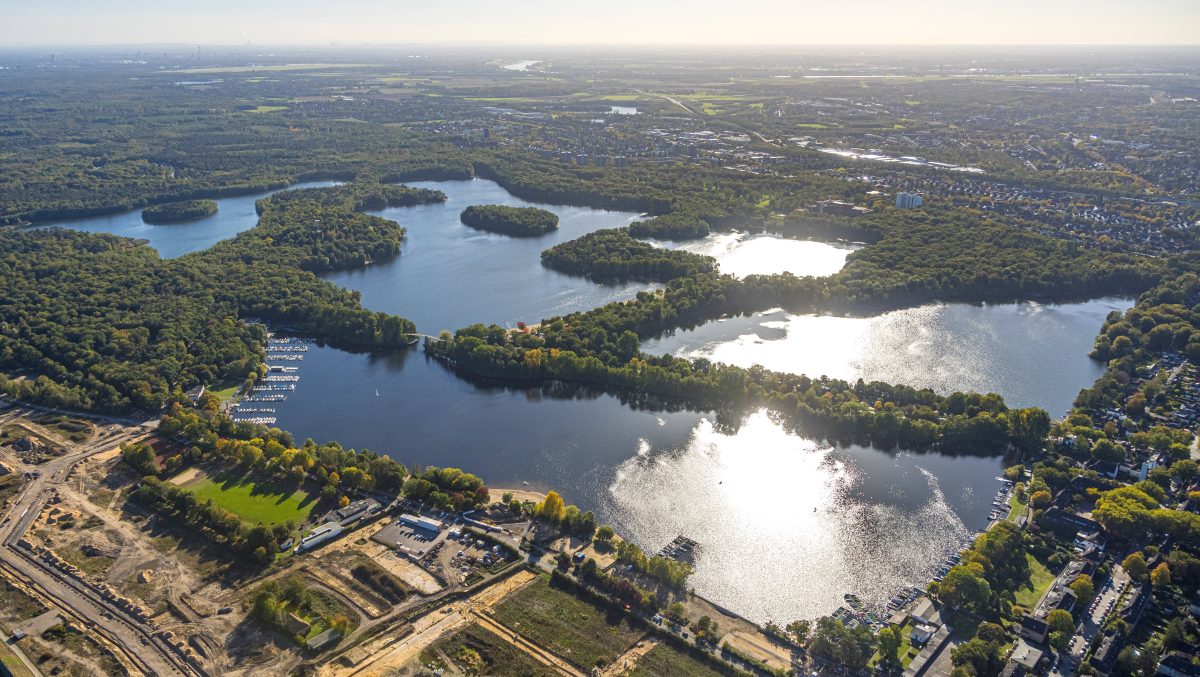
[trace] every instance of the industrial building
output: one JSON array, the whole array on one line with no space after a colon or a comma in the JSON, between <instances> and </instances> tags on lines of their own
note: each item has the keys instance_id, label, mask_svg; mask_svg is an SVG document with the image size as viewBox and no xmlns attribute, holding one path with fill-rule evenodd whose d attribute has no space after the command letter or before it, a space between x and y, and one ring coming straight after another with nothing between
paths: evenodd
<instances>
[{"instance_id":1,"label":"industrial building","mask_svg":"<svg viewBox=\"0 0 1200 677\"><path fill-rule=\"evenodd\" d=\"M405 513L399 519L401 523L412 528L426 531L435 535L441 532L444 526L440 521L425 517Z\"/></svg>"}]
</instances>

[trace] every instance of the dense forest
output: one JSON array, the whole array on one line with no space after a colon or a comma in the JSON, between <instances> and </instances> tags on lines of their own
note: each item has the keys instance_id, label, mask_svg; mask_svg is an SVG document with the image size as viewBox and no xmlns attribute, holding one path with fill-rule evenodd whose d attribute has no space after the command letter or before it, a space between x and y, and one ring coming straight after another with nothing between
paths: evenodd
<instances>
[{"instance_id":1,"label":"dense forest","mask_svg":"<svg viewBox=\"0 0 1200 677\"><path fill-rule=\"evenodd\" d=\"M149 246L119 238L60 230L0 230L0 268L7 290L0 302L0 388L15 397L62 407L108 411L157 410L193 386L232 378L240 381L255 372L262 359L263 327L239 321L251 317L266 319L318 337L368 347L401 346L416 328L406 319L362 309L358 296L319 279L314 273L391 258L397 254L405 231L394 222L352 211L346 201L298 199L284 192L266 201L259 225L206 251L163 262Z\"/></svg>"},{"instance_id":2,"label":"dense forest","mask_svg":"<svg viewBox=\"0 0 1200 677\"><path fill-rule=\"evenodd\" d=\"M0 376L0 387L15 397L70 408L116 411L132 408L154 410L197 383L213 383L230 376L240 381L260 365L264 328L238 322L237 301L214 294L205 270L162 262L150 247L115 237L62 230L26 231L0 230L0 275L6 286L0 301L0 360L6 376Z\"/></svg>"},{"instance_id":3,"label":"dense forest","mask_svg":"<svg viewBox=\"0 0 1200 677\"><path fill-rule=\"evenodd\" d=\"M365 211L380 210L391 207L402 207L445 202L447 196L440 191L412 187L376 181L367 176L358 176L352 181L331 187L298 189L280 192L256 202L256 210L261 216L268 207L282 207L294 202L314 202L323 207L334 207L347 211Z\"/></svg>"},{"instance_id":4,"label":"dense forest","mask_svg":"<svg viewBox=\"0 0 1200 677\"><path fill-rule=\"evenodd\" d=\"M597 281L638 280L664 282L674 278L715 272L717 268L715 259L689 252L656 247L631 237L628 228L598 230L571 241L559 244L541 253L541 260L546 267L568 274L584 276Z\"/></svg>"},{"instance_id":5,"label":"dense forest","mask_svg":"<svg viewBox=\"0 0 1200 677\"><path fill-rule=\"evenodd\" d=\"M189 222L215 214L219 208L214 200L189 200L151 206L146 208L142 212L142 218L145 223L152 224L172 224Z\"/></svg>"},{"instance_id":6,"label":"dense forest","mask_svg":"<svg viewBox=\"0 0 1200 677\"><path fill-rule=\"evenodd\" d=\"M634 237L667 240L684 240L701 239L711 232L711 225L700 216L680 211L651 218L646 220L632 222L629 227L629 233Z\"/></svg>"},{"instance_id":7,"label":"dense forest","mask_svg":"<svg viewBox=\"0 0 1200 677\"><path fill-rule=\"evenodd\" d=\"M653 357L640 354L638 336L628 329L619 334L606 334L596 325L584 329L596 341L613 341L601 350L591 350L580 342L576 350L555 347L564 322L556 319L543 335L476 325L425 343L428 353L470 373L503 379L568 381L684 399L703 408L734 410L747 406L769 406L807 434L835 441L869 443L887 447L927 448L935 444L953 452L999 453L1011 444L1032 451L1041 449L1051 421L1043 409L1008 409L999 396L955 393L944 398L930 391L880 383L855 383L773 372L757 367L747 369L700 360L692 361L669 356Z\"/></svg>"},{"instance_id":8,"label":"dense forest","mask_svg":"<svg viewBox=\"0 0 1200 677\"><path fill-rule=\"evenodd\" d=\"M467 207L460 215L461 222L473 228L518 237L530 237L542 235L557 229L559 222L557 215L544 209L532 207L515 207L500 205L473 205Z\"/></svg>"}]
</instances>

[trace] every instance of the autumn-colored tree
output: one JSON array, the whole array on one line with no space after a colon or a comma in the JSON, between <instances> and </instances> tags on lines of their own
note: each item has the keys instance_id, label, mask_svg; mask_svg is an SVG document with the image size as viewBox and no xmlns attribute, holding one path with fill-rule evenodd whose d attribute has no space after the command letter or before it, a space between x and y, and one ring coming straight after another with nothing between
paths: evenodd
<instances>
[{"instance_id":1,"label":"autumn-colored tree","mask_svg":"<svg viewBox=\"0 0 1200 677\"><path fill-rule=\"evenodd\" d=\"M1045 490L1041 490L1033 493L1030 497L1030 505L1035 508L1041 509L1049 505L1052 499L1050 492Z\"/></svg>"},{"instance_id":2,"label":"autumn-colored tree","mask_svg":"<svg viewBox=\"0 0 1200 677\"><path fill-rule=\"evenodd\" d=\"M1164 562L1154 568L1150 573L1150 580L1152 585L1157 588L1165 587L1171 585L1171 574L1169 566Z\"/></svg>"},{"instance_id":3,"label":"autumn-colored tree","mask_svg":"<svg viewBox=\"0 0 1200 677\"><path fill-rule=\"evenodd\" d=\"M537 515L547 520L556 522L560 520L565 509L564 501L556 491L550 490L543 501L537 507Z\"/></svg>"},{"instance_id":4,"label":"autumn-colored tree","mask_svg":"<svg viewBox=\"0 0 1200 677\"><path fill-rule=\"evenodd\" d=\"M350 504L350 500L348 496L344 495L340 498L338 503L339 507L345 507Z\"/></svg>"}]
</instances>

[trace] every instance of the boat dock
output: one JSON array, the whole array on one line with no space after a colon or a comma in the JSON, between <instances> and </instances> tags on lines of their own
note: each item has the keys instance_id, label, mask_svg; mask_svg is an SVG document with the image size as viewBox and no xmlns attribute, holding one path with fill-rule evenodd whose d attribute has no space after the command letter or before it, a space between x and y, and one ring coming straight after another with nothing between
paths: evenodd
<instances>
[{"instance_id":1,"label":"boat dock","mask_svg":"<svg viewBox=\"0 0 1200 677\"><path fill-rule=\"evenodd\" d=\"M294 337L277 337L270 334L265 349L267 360L267 373L250 390L246 397L231 406L229 412L232 420L236 422L272 426L277 420L275 406L262 406L286 401L290 393L294 392L300 380L299 367L293 365L303 360L311 344L310 340Z\"/></svg>"},{"instance_id":2,"label":"boat dock","mask_svg":"<svg viewBox=\"0 0 1200 677\"><path fill-rule=\"evenodd\" d=\"M695 553L698 543L692 539L679 535L658 552L658 556L664 558L671 559L691 565L695 564Z\"/></svg>"}]
</instances>

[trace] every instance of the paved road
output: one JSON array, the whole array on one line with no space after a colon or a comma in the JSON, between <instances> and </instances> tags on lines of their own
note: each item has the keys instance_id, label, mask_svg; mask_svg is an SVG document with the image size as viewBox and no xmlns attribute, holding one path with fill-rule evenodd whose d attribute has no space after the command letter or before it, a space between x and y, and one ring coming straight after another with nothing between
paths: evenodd
<instances>
[{"instance_id":1,"label":"paved road","mask_svg":"<svg viewBox=\"0 0 1200 677\"><path fill-rule=\"evenodd\" d=\"M34 587L61 606L68 614L81 621L118 648L129 662L146 674L165 675L199 675L165 640L153 636L154 628L139 621L106 600L88 585L55 569L35 558L30 551L19 545L20 540L56 492L55 487L65 482L71 471L79 462L144 434L145 428L122 428L110 424L100 426L96 437L92 442L69 449L66 454L38 466L20 466L17 471L31 474L22 492L0 522L0 564L7 573ZM1 414L7 419L29 412L31 408L0 401Z\"/></svg>"},{"instance_id":2,"label":"paved road","mask_svg":"<svg viewBox=\"0 0 1200 677\"><path fill-rule=\"evenodd\" d=\"M1077 673L1076 667L1086 653L1088 647L1097 635L1101 632L1109 614L1115 610L1116 601L1129 582L1129 578L1119 565L1114 564L1110 581L1107 585L1097 592L1095 611L1085 611L1077 632L1067 650L1059 653L1055 666L1049 673L1049 677L1068 677Z\"/></svg>"}]
</instances>

